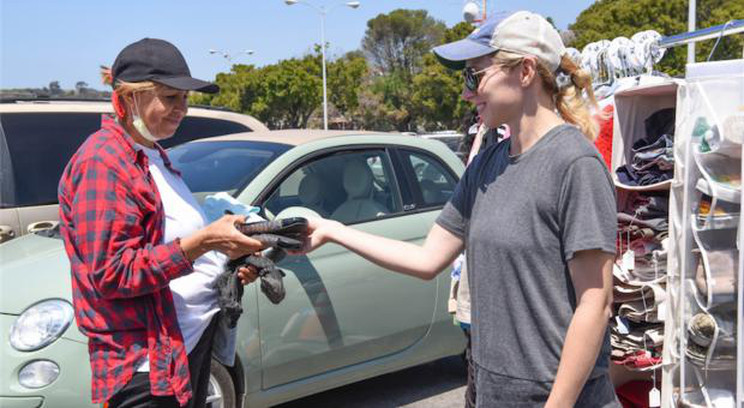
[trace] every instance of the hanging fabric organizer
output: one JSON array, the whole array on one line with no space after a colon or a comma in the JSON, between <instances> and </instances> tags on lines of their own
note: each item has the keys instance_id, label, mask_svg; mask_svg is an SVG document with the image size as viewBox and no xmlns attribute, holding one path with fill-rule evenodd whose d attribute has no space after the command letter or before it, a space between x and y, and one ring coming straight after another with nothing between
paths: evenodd
<instances>
[{"instance_id":1,"label":"hanging fabric organizer","mask_svg":"<svg viewBox=\"0 0 744 408\"><path fill-rule=\"evenodd\" d=\"M615 107L612 146L611 168L618 200L618 214L617 258L613 268L614 290L614 315L610 324L614 377L641 380L657 383L661 378L662 355L664 344L664 322L667 316L667 293L666 289L669 240L669 195L674 167L673 149L675 138L675 111L679 81L656 76L643 75L622 80L614 94Z\"/></svg>"},{"instance_id":2,"label":"hanging fabric organizer","mask_svg":"<svg viewBox=\"0 0 744 408\"><path fill-rule=\"evenodd\" d=\"M742 372L741 333L742 301L739 295L742 291L741 232L741 203L742 141L744 137L744 60L688 64L686 80L680 84L677 95L677 136L674 148L675 174L671 184L670 211L670 246L668 256L667 298L669 306L666 311L663 362L662 401L664 407L691 407L724 408L742 406L741 378Z\"/></svg>"}]
</instances>

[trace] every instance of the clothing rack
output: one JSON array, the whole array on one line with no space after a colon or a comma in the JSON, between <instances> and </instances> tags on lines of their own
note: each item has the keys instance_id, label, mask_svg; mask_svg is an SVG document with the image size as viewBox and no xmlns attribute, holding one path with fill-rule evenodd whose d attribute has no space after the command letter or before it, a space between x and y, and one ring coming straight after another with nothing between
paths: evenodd
<instances>
[{"instance_id":1,"label":"clothing rack","mask_svg":"<svg viewBox=\"0 0 744 408\"><path fill-rule=\"evenodd\" d=\"M700 41L708 40L736 34L744 32L744 18L737 20L732 20L724 24L670 36L662 38L658 44L659 48L669 48L686 44L694 46L694 44ZM694 52L688 55L688 63L694 63Z\"/></svg>"}]
</instances>

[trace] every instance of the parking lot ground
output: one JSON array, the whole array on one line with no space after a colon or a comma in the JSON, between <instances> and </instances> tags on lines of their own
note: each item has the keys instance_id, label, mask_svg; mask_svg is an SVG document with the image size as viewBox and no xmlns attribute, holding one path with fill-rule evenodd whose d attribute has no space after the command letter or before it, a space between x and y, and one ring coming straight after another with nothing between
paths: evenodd
<instances>
[{"instance_id":1,"label":"parking lot ground","mask_svg":"<svg viewBox=\"0 0 744 408\"><path fill-rule=\"evenodd\" d=\"M408 408L447 408L464 406L464 396L466 381L466 366L461 356L453 356L418 366L335 389L277 406L275 408L333 407L360 408L403 407Z\"/></svg>"}]
</instances>

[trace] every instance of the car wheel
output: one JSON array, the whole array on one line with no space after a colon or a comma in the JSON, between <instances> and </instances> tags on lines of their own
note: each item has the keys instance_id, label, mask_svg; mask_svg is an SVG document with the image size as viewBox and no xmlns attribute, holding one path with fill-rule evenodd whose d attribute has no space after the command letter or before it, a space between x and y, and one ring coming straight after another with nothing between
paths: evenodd
<instances>
[{"instance_id":1,"label":"car wheel","mask_svg":"<svg viewBox=\"0 0 744 408\"><path fill-rule=\"evenodd\" d=\"M235 388L228 370L216 360L212 359L211 364L209 383L206 402L206 406L210 408L236 408L236 403Z\"/></svg>"}]
</instances>

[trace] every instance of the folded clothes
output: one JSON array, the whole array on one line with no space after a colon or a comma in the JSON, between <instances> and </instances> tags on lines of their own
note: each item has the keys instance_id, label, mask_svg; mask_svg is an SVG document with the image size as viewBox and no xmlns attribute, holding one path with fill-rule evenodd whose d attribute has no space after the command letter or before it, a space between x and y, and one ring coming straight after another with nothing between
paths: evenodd
<instances>
[{"instance_id":1,"label":"folded clothes","mask_svg":"<svg viewBox=\"0 0 744 408\"><path fill-rule=\"evenodd\" d=\"M625 355L622 360L616 360L615 363L633 369L646 369L654 367L660 364L662 360L661 356L657 356L647 350L638 350L628 355Z\"/></svg>"},{"instance_id":2,"label":"folded clothes","mask_svg":"<svg viewBox=\"0 0 744 408\"><path fill-rule=\"evenodd\" d=\"M635 322L623 317L617 316L609 322L610 334L613 347L631 350L642 348L650 349L660 347L663 341L657 335L663 337L664 323ZM644 335L648 332L652 333L651 342ZM656 341L657 337L660 341Z\"/></svg>"},{"instance_id":3,"label":"folded clothes","mask_svg":"<svg viewBox=\"0 0 744 408\"><path fill-rule=\"evenodd\" d=\"M645 258L639 258L635 260L635 269L629 270L624 268L620 259L613 264L613 274L616 286L619 282L635 285L641 285L649 283L654 283L666 280L666 268L665 263L661 263L656 267L653 262Z\"/></svg>"},{"instance_id":4,"label":"folded clothes","mask_svg":"<svg viewBox=\"0 0 744 408\"><path fill-rule=\"evenodd\" d=\"M621 212L617 213L618 222L621 223L635 225L641 227L645 227L650 228L656 231L668 231L668 217L661 217L649 219L641 219L637 218L632 215Z\"/></svg>"},{"instance_id":5,"label":"folded clothes","mask_svg":"<svg viewBox=\"0 0 744 408\"><path fill-rule=\"evenodd\" d=\"M635 253L636 258L640 257L644 257L653 253L654 251L662 249L661 244L652 239L653 240L643 239L635 239L630 242L629 249Z\"/></svg>"},{"instance_id":6,"label":"folded clothes","mask_svg":"<svg viewBox=\"0 0 744 408\"><path fill-rule=\"evenodd\" d=\"M638 139L631 147L628 163L616 169L617 176L621 183L633 186L643 186L657 183L671 179L673 175L674 161L673 155L674 123L675 114L674 109L665 108L654 113L645 120L645 137Z\"/></svg>"},{"instance_id":7,"label":"folded clothes","mask_svg":"<svg viewBox=\"0 0 744 408\"><path fill-rule=\"evenodd\" d=\"M660 170L665 171L673 170L674 166L673 148L674 144L672 138L667 135L663 135L652 144L631 150L632 157L631 162L632 169L639 173L646 171L655 166Z\"/></svg>"},{"instance_id":8,"label":"folded clothes","mask_svg":"<svg viewBox=\"0 0 744 408\"><path fill-rule=\"evenodd\" d=\"M648 330L644 332L645 344L653 345L654 349L662 346L664 341L664 335L663 328L657 328L659 329Z\"/></svg>"},{"instance_id":9,"label":"folded clothes","mask_svg":"<svg viewBox=\"0 0 744 408\"><path fill-rule=\"evenodd\" d=\"M648 302L644 303L643 300L636 300L622 303L618 309L618 315L626 318L629 320L639 322L662 322L664 317L658 315L658 304L654 303L650 304Z\"/></svg>"},{"instance_id":10,"label":"folded clothes","mask_svg":"<svg viewBox=\"0 0 744 408\"><path fill-rule=\"evenodd\" d=\"M637 219L650 219L662 217L667 217L669 212L669 199L666 195L648 195L636 194L634 201L630 203L630 207L622 211L635 216Z\"/></svg>"},{"instance_id":11,"label":"folded clothes","mask_svg":"<svg viewBox=\"0 0 744 408\"><path fill-rule=\"evenodd\" d=\"M705 305L709 307L715 304L721 304L729 302L734 302L736 298L737 282L736 277L738 270L738 254L736 250L713 251L695 252L695 258L697 262L695 280L698 291L706 300Z\"/></svg>"},{"instance_id":12,"label":"folded clothes","mask_svg":"<svg viewBox=\"0 0 744 408\"><path fill-rule=\"evenodd\" d=\"M621 281L614 277L613 297L615 303L624 303L639 300L645 300L649 305L663 302L666 298L665 282L662 280L655 282L629 282Z\"/></svg>"},{"instance_id":13,"label":"folded clothes","mask_svg":"<svg viewBox=\"0 0 744 408\"><path fill-rule=\"evenodd\" d=\"M625 165L616 169L616 174L620 183L630 186L646 186L663 182L669 180L673 177L673 173L669 171L664 171L658 168L658 166L654 166L641 172L637 172L627 165Z\"/></svg>"}]
</instances>

